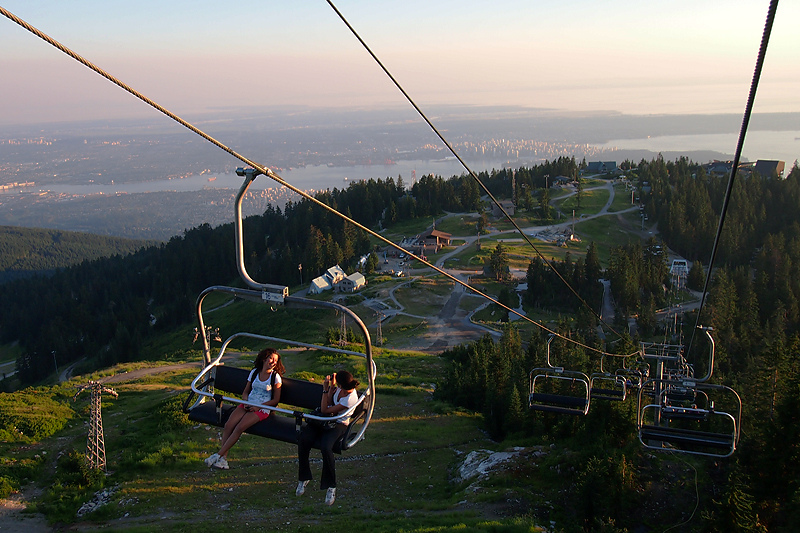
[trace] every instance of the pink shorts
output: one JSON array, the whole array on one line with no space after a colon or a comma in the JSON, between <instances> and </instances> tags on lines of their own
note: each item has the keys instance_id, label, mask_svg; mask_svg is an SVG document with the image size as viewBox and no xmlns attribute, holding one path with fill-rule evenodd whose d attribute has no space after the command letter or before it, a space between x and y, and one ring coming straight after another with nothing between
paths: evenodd
<instances>
[{"instance_id":1,"label":"pink shorts","mask_svg":"<svg viewBox=\"0 0 800 533\"><path fill-rule=\"evenodd\" d=\"M256 411L250 411L255 413L259 417L259 421L262 421L268 418L270 414L270 411L265 409L260 409ZM243 404L239 404L237 408L245 409L246 406Z\"/></svg>"}]
</instances>

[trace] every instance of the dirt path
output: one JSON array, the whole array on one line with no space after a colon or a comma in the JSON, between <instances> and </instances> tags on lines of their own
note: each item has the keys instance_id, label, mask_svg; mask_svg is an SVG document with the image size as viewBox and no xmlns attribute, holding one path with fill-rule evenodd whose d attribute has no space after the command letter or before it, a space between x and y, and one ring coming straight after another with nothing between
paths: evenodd
<instances>
[{"instance_id":1,"label":"dirt path","mask_svg":"<svg viewBox=\"0 0 800 533\"><path fill-rule=\"evenodd\" d=\"M12 494L8 499L0 499L0 530L4 533L35 533L50 532L54 530L47 523L43 515L39 514L28 514L24 512L29 502L39 495L40 491L31 485L27 486L20 493Z\"/></svg>"}]
</instances>

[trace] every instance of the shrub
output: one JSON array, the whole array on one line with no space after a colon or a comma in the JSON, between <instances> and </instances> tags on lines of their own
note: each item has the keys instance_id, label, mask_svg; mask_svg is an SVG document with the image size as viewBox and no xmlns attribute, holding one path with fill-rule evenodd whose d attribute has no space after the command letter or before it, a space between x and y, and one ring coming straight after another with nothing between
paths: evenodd
<instances>
[{"instance_id":1,"label":"shrub","mask_svg":"<svg viewBox=\"0 0 800 533\"><path fill-rule=\"evenodd\" d=\"M0 476L0 498L6 498L14 491L13 486L11 482L8 478L4 476Z\"/></svg>"},{"instance_id":2,"label":"shrub","mask_svg":"<svg viewBox=\"0 0 800 533\"><path fill-rule=\"evenodd\" d=\"M74 411L67 405L54 399L55 393L51 390L42 390L26 389L15 393L5 394L0 394L0 434L4 440L11 442L19 441L26 442L36 442L48 437L61 430L64 426L74 415Z\"/></svg>"}]
</instances>

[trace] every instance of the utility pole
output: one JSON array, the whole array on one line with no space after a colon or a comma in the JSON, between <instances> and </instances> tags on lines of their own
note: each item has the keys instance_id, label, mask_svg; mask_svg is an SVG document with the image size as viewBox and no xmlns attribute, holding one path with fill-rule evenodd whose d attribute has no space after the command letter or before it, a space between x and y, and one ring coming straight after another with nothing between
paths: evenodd
<instances>
[{"instance_id":1,"label":"utility pole","mask_svg":"<svg viewBox=\"0 0 800 533\"><path fill-rule=\"evenodd\" d=\"M74 402L80 393L87 388L91 389L90 406L90 424L87 442L86 458L91 468L106 471L106 459L101 411L101 394L105 392L112 395L116 398L118 395L114 390L103 386L99 381L90 381L87 384L80 386L78 390L73 397Z\"/></svg>"}]
</instances>

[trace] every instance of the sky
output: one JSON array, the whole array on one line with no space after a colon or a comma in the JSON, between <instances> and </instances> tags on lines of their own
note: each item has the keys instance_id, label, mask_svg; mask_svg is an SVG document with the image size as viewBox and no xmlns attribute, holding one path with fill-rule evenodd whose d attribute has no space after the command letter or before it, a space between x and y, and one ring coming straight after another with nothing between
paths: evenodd
<instances>
[{"instance_id":1,"label":"sky","mask_svg":"<svg viewBox=\"0 0 800 533\"><path fill-rule=\"evenodd\" d=\"M768 1L678 0L667 2L572 0L457 0L336 0L337 7L422 109L444 104L484 106L513 105L569 111L616 111L630 114L743 113L768 10ZM116 0L0 0L0 5L177 114L191 119L224 107L390 107L408 105L400 93L324 0L244 0L231 3L201 0L123 2ZM0 125L156 116L156 112L5 17L0 17ZM796 31L800 2L782 2L779 7L753 112L800 112L800 32Z\"/></svg>"}]
</instances>

